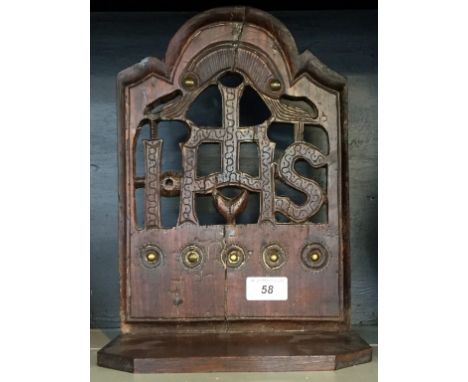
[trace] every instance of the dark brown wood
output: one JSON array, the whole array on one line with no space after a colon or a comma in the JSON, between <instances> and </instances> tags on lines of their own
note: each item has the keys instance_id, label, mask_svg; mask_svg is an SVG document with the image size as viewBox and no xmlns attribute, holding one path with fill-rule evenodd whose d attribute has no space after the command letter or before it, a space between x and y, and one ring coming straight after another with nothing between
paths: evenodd
<instances>
[{"instance_id":1,"label":"dark brown wood","mask_svg":"<svg viewBox=\"0 0 468 382\"><path fill-rule=\"evenodd\" d=\"M98 364L129 372L142 373L212 372L219 371L302 371L333 370L356 364L368 362L372 359L372 349L357 335L351 332L345 333L317 333L307 334L271 333L267 334L245 333L192 334L162 335L122 335L115 339L98 353Z\"/></svg>"},{"instance_id":2,"label":"dark brown wood","mask_svg":"<svg viewBox=\"0 0 468 382\"><path fill-rule=\"evenodd\" d=\"M370 347L350 332L350 290L348 240L347 107L345 79L329 69L308 51L299 54L293 38L284 25L267 13L246 6L210 10L194 17L181 27L169 44L165 62L150 57L118 74L119 117L119 237L121 288L121 337L99 352L99 365L131 371L323 370L360 363L370 359ZM183 170L162 171L161 160L164 142L159 136L159 123L178 120L187 126L189 138L180 145ZM222 102L222 126L199 126L187 117L187 111L201 93L210 85L217 85ZM246 277L285 276L288 280L288 298L284 301L251 301L246 299ZM242 125L240 115L240 100L248 85L254 90L269 110L270 117L255 126ZM221 146L221 171L201 176L197 172L197 155L199 146L206 143L215 143ZM200 225L196 207L198 195L209 195L226 224ZM276 144L267 133L274 122L293 125L295 140L278 155ZM258 177L240 170L240 145L244 143L254 144L258 150ZM180 197L178 220L175 227L167 228L162 225L160 201L162 197ZM248 197L252 193L259 194L260 206L258 221L252 224L236 224L239 214L250 207ZM144 141L145 175L136 174L136 155L138 136L145 126L150 126L150 138ZM311 125L325 133L328 149L324 150L305 138L304 132ZM325 169L325 182L298 172L295 166L302 159L313 169ZM306 202L299 204L275 190L279 183L303 192ZM137 225L136 189L144 189L144 226ZM222 80L227 73L237 73L242 81L236 86L224 84ZM234 198L224 195L224 187L235 187L240 191ZM325 221L316 224L313 219L325 207ZM203 366L196 365L198 351L204 351ZM229 364L225 359L235 353L236 360Z\"/></svg>"}]
</instances>

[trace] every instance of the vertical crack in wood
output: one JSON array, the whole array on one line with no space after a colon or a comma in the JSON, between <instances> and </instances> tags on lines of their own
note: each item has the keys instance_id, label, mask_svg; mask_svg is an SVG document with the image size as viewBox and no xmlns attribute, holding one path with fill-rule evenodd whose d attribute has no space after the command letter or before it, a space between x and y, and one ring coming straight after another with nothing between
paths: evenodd
<instances>
[{"instance_id":1,"label":"vertical crack in wood","mask_svg":"<svg viewBox=\"0 0 468 382\"><path fill-rule=\"evenodd\" d=\"M229 324L227 312L227 296L228 292L227 271L227 266L226 261L221 258L222 261L224 266L224 314L225 332L227 333L229 329ZM226 233L226 227L227 226L223 225L223 236L222 243L221 256L223 256L226 248L226 239L225 241Z\"/></svg>"},{"instance_id":2,"label":"vertical crack in wood","mask_svg":"<svg viewBox=\"0 0 468 382\"><path fill-rule=\"evenodd\" d=\"M236 27L233 44L234 52L233 59L233 63L231 69L233 71L234 71L237 65L237 61L238 49L240 41L242 37L243 32L245 23L246 11L246 7L243 7L243 12L242 21L240 25L235 23Z\"/></svg>"}]
</instances>

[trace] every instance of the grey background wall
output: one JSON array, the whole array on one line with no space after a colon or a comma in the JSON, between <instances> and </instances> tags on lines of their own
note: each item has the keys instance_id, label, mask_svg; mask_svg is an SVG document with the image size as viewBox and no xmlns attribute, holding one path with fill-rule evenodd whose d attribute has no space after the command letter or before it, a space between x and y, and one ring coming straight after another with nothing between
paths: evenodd
<instances>
[{"instance_id":1,"label":"grey background wall","mask_svg":"<svg viewBox=\"0 0 468 382\"><path fill-rule=\"evenodd\" d=\"M352 319L355 324L375 324L377 320L377 54L377 10L355 10L351 11L285 11L271 12L289 28L296 40L299 50L309 49L328 66L347 77L349 86L349 142L352 276ZM91 230L91 326L105 328L117 327L119 323L119 289L117 235L117 140L115 94L115 78L118 72L148 56L163 58L169 40L177 30L193 13L174 12L170 13L95 13L91 15Z\"/></svg>"}]
</instances>

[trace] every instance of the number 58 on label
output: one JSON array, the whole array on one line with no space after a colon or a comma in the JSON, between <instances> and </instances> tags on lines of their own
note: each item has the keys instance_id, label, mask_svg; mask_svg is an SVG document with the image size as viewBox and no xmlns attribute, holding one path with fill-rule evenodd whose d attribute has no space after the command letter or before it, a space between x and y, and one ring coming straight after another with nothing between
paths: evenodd
<instances>
[{"instance_id":1,"label":"number 58 on label","mask_svg":"<svg viewBox=\"0 0 468 382\"><path fill-rule=\"evenodd\" d=\"M288 281L287 277L246 277L246 299L249 301L286 301L288 298Z\"/></svg>"}]
</instances>

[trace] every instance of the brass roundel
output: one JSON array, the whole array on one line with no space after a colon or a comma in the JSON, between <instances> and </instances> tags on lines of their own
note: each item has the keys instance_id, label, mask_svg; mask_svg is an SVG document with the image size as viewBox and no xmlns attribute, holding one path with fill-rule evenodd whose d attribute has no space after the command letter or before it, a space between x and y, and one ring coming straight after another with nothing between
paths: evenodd
<instances>
[{"instance_id":1,"label":"brass roundel","mask_svg":"<svg viewBox=\"0 0 468 382\"><path fill-rule=\"evenodd\" d=\"M182 251L182 258L184 265L188 267L189 268L194 268L199 266L202 262L203 258L203 254L201 250L201 249L196 246L192 245L191 245L187 247Z\"/></svg>"},{"instance_id":2,"label":"brass roundel","mask_svg":"<svg viewBox=\"0 0 468 382\"><path fill-rule=\"evenodd\" d=\"M200 260L200 256L198 252L192 250L188 252L187 257L188 262L192 263L198 263Z\"/></svg>"},{"instance_id":3,"label":"brass roundel","mask_svg":"<svg viewBox=\"0 0 468 382\"><path fill-rule=\"evenodd\" d=\"M233 251L229 253L229 256L228 261L231 263L237 263L239 261L240 255L238 251L237 250L233 250Z\"/></svg>"},{"instance_id":4,"label":"brass roundel","mask_svg":"<svg viewBox=\"0 0 468 382\"><path fill-rule=\"evenodd\" d=\"M280 267L285 263L286 259L285 253L281 246L277 244L271 244L266 246L263 252L263 258L264 262L268 267L272 269L276 269Z\"/></svg>"},{"instance_id":5,"label":"brass roundel","mask_svg":"<svg viewBox=\"0 0 468 382\"><path fill-rule=\"evenodd\" d=\"M326 249L321 244L317 243L313 243L305 246L302 251L301 255L303 263L308 267L314 269L320 269L324 267L327 262L328 258L328 253Z\"/></svg>"},{"instance_id":6,"label":"brass roundel","mask_svg":"<svg viewBox=\"0 0 468 382\"><path fill-rule=\"evenodd\" d=\"M316 251L312 251L310 254L310 259L314 262L315 262L319 261L321 256L320 252Z\"/></svg>"},{"instance_id":7,"label":"brass roundel","mask_svg":"<svg viewBox=\"0 0 468 382\"><path fill-rule=\"evenodd\" d=\"M279 91L281 88L281 83L280 81L276 79L272 79L270 82L270 89L273 91Z\"/></svg>"},{"instance_id":8,"label":"brass roundel","mask_svg":"<svg viewBox=\"0 0 468 382\"><path fill-rule=\"evenodd\" d=\"M146 260L151 263L153 263L158 260L159 254L156 252L153 251L146 253Z\"/></svg>"},{"instance_id":9,"label":"brass roundel","mask_svg":"<svg viewBox=\"0 0 468 382\"><path fill-rule=\"evenodd\" d=\"M145 246L140 250L140 257L144 266L148 268L154 268L158 266L161 262L162 254L161 250L155 245L151 244L149 244Z\"/></svg>"},{"instance_id":10,"label":"brass roundel","mask_svg":"<svg viewBox=\"0 0 468 382\"><path fill-rule=\"evenodd\" d=\"M187 74L183 80L182 83L185 89L190 90L196 88L198 82L195 76L191 74Z\"/></svg>"},{"instance_id":11,"label":"brass roundel","mask_svg":"<svg viewBox=\"0 0 468 382\"><path fill-rule=\"evenodd\" d=\"M225 250L223 255L223 259L225 262L227 266L235 268L235 267L239 267L245 260L245 256L244 251L241 247L234 245L232 245Z\"/></svg>"}]
</instances>

